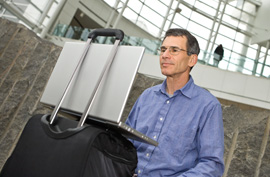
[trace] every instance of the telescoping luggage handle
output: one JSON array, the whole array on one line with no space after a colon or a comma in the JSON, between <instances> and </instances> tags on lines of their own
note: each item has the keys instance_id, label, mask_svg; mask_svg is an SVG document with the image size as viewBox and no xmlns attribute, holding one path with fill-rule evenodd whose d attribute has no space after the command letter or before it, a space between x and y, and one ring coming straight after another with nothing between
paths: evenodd
<instances>
[{"instance_id":1,"label":"telescoping luggage handle","mask_svg":"<svg viewBox=\"0 0 270 177\"><path fill-rule=\"evenodd\" d=\"M91 95L87 105L82 115L78 124L78 127L84 126L83 125L88 115L94 100L97 94L97 92L102 82L102 81L106 75L112 63L114 58L117 51L117 48L124 37L124 33L122 30L116 29L97 29L89 33L87 42L86 42L84 50L76 67L61 98L59 102L55 107L51 115L50 120L50 124L53 124L56 118L58 112L70 87L74 80L76 75L79 70L80 67L83 62L88 51L90 47L91 42L98 36L112 36L116 38L115 42L109 55L106 63L102 70L97 82Z\"/></svg>"}]
</instances>

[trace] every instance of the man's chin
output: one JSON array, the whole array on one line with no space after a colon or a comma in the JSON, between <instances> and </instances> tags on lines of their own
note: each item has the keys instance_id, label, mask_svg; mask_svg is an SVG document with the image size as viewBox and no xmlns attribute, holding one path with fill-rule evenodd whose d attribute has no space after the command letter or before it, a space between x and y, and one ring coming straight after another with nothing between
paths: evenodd
<instances>
[{"instance_id":1,"label":"man's chin","mask_svg":"<svg viewBox=\"0 0 270 177\"><path fill-rule=\"evenodd\" d=\"M163 75L167 77L171 75L169 73L165 71L161 71L162 75Z\"/></svg>"}]
</instances>

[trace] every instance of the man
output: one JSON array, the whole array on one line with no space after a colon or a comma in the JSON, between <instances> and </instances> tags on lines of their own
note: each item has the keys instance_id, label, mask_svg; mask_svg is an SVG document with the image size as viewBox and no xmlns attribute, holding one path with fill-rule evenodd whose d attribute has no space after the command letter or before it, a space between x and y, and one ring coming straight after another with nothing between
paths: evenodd
<instances>
[{"instance_id":1,"label":"man","mask_svg":"<svg viewBox=\"0 0 270 177\"><path fill-rule=\"evenodd\" d=\"M215 49L214 54L214 66L218 67L219 63L223 58L224 54L224 50L222 44L218 45L219 46Z\"/></svg>"},{"instance_id":2,"label":"man","mask_svg":"<svg viewBox=\"0 0 270 177\"><path fill-rule=\"evenodd\" d=\"M224 169L223 157L224 149L224 136L221 106L217 99L206 90L195 85L191 76L190 71L197 61L200 49L196 38L190 34L187 30L181 29L170 29L167 32L160 49L160 66L162 74L167 77L162 84L146 89L138 99L134 105L127 120L127 124L150 137L156 140L159 144L157 147L144 143L133 141L135 148L136 146L138 157L138 165L136 171L138 177L157 177L161 176L180 177L202 177L209 176L213 177L222 176Z\"/></svg>"}]
</instances>

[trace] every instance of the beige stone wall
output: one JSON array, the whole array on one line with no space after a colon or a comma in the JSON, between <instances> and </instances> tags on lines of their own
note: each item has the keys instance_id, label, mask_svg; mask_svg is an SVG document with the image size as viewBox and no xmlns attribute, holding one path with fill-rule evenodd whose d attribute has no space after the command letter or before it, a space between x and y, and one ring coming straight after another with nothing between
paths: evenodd
<instances>
[{"instance_id":1,"label":"beige stone wall","mask_svg":"<svg viewBox=\"0 0 270 177\"><path fill-rule=\"evenodd\" d=\"M41 105L39 101L47 81L61 51L61 48L49 42L42 40L32 32L23 26L4 20L0 18L0 170L14 147L26 123L31 116L38 113L48 113L52 112ZM225 150L224 159L226 163L226 167L224 176L233 177L245 177L270 176L270 142L269 138L270 126L270 111L257 109L240 109L239 106L231 105L222 105L225 135ZM162 81L138 74L127 103L127 105L123 116L126 117L137 98L145 88L161 83Z\"/></svg>"}]
</instances>

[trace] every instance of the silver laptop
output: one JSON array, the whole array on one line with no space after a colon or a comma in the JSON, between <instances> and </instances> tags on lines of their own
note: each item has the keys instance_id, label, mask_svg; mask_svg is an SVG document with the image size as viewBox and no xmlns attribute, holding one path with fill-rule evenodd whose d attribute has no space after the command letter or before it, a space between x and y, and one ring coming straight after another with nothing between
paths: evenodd
<instances>
[{"instance_id":1,"label":"silver laptop","mask_svg":"<svg viewBox=\"0 0 270 177\"><path fill-rule=\"evenodd\" d=\"M112 64L99 89L89 112L89 118L106 125L119 132L128 138L133 139L157 146L157 142L125 124L125 123L122 119L122 115L124 108L143 55L144 53L144 47L132 46L119 46L115 57ZM113 45L96 44L92 43L84 61L78 73L74 82L71 86L62 104L61 109L70 113L80 115L83 113L100 75L109 55ZM51 106L57 105L62 96L67 85L83 52L85 46L85 42L66 42L60 55L40 101L45 104Z\"/></svg>"}]
</instances>

